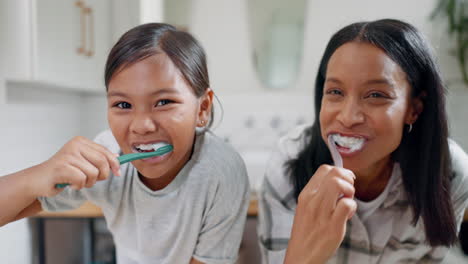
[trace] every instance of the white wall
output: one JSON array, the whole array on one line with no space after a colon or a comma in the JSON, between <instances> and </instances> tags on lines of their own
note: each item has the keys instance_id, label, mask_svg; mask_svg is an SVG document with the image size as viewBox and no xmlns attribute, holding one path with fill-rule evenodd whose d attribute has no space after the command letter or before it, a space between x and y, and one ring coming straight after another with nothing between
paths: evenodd
<instances>
[{"instance_id":1,"label":"white wall","mask_svg":"<svg viewBox=\"0 0 468 264\"><path fill-rule=\"evenodd\" d=\"M0 119L2 123L0 134L0 145L2 149L0 153L0 175L5 175L15 171L44 161L56 152L60 146L69 140L72 136L80 134L80 124L81 100L79 96L54 94L42 99L38 95L34 101L24 98L28 104L16 95L12 95L16 102L6 105L0 105ZM31 253L29 228L25 219L0 228L0 263L16 263L21 264L31 263Z\"/></svg>"}]
</instances>

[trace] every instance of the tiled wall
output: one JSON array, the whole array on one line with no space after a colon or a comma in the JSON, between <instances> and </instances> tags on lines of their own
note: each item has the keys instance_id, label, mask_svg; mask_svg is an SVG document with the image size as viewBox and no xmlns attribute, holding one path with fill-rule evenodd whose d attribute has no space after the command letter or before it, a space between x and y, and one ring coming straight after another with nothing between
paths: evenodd
<instances>
[{"instance_id":1,"label":"tiled wall","mask_svg":"<svg viewBox=\"0 0 468 264\"><path fill-rule=\"evenodd\" d=\"M29 103L19 102L7 105L0 105L0 119L2 123L0 130L0 144L3 148L0 152L0 175L4 175L46 160L51 155L73 136L80 134L80 111L81 105L79 96L52 96L45 100L30 101ZM31 263L31 255L29 229L26 220L21 220L0 228L0 263L17 263L21 264Z\"/></svg>"}]
</instances>

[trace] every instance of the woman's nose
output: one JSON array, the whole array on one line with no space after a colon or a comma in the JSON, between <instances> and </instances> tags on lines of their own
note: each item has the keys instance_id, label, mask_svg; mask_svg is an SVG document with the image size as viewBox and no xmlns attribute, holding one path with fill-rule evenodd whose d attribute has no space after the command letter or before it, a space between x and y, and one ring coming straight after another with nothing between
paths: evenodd
<instances>
[{"instance_id":1,"label":"woman's nose","mask_svg":"<svg viewBox=\"0 0 468 264\"><path fill-rule=\"evenodd\" d=\"M365 119L365 116L362 107L357 100L356 100L349 98L349 99L344 101L344 102L338 111L337 119L344 127L348 127L349 128L355 126L355 125L363 123Z\"/></svg>"},{"instance_id":2,"label":"woman's nose","mask_svg":"<svg viewBox=\"0 0 468 264\"><path fill-rule=\"evenodd\" d=\"M148 133L155 132L157 129L157 125L150 114L138 113L133 116L132 122L130 128L132 132L143 135Z\"/></svg>"}]
</instances>

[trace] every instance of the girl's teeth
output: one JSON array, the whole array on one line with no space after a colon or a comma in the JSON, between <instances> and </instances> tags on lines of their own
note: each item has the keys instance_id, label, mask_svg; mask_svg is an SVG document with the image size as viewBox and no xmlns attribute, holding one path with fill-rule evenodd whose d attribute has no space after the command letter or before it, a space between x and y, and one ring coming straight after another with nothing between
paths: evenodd
<instances>
[{"instance_id":1,"label":"girl's teeth","mask_svg":"<svg viewBox=\"0 0 468 264\"><path fill-rule=\"evenodd\" d=\"M146 151L149 150L153 150L153 145L149 144L141 144L136 146L137 149Z\"/></svg>"},{"instance_id":2,"label":"girl's teeth","mask_svg":"<svg viewBox=\"0 0 468 264\"><path fill-rule=\"evenodd\" d=\"M161 143L149 144L142 144L135 146L136 149L142 151L154 151L160 148L161 147L168 145L168 143L167 143L159 142Z\"/></svg>"},{"instance_id":3,"label":"girl's teeth","mask_svg":"<svg viewBox=\"0 0 468 264\"><path fill-rule=\"evenodd\" d=\"M349 137L341 136L337 134L334 134L333 137L334 142L339 145L343 147L348 148L352 151L355 151L361 149L363 145L364 141L364 139L363 138Z\"/></svg>"},{"instance_id":4,"label":"girl's teeth","mask_svg":"<svg viewBox=\"0 0 468 264\"><path fill-rule=\"evenodd\" d=\"M156 150L157 150L162 147L169 145L168 143L163 143L162 142L158 143L152 144L153 149Z\"/></svg>"}]
</instances>

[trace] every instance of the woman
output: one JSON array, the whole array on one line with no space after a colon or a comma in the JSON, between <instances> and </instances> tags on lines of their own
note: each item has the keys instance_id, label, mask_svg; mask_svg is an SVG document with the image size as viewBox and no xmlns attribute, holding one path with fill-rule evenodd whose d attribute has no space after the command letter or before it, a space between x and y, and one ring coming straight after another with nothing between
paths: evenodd
<instances>
[{"instance_id":1,"label":"woman","mask_svg":"<svg viewBox=\"0 0 468 264\"><path fill-rule=\"evenodd\" d=\"M464 210L468 205L468 156L453 142L448 139L444 89L439 71L427 42L413 26L397 20L386 19L370 22L354 23L340 30L330 40L321 61L315 84L315 123L310 127L299 127L280 140L279 149L272 157L260 195L260 214L259 233L264 263L345 263L441 262L450 246L455 243ZM342 160L344 169L333 165L329 147L337 149ZM330 144L326 143L329 136L333 139Z\"/></svg>"}]
</instances>

